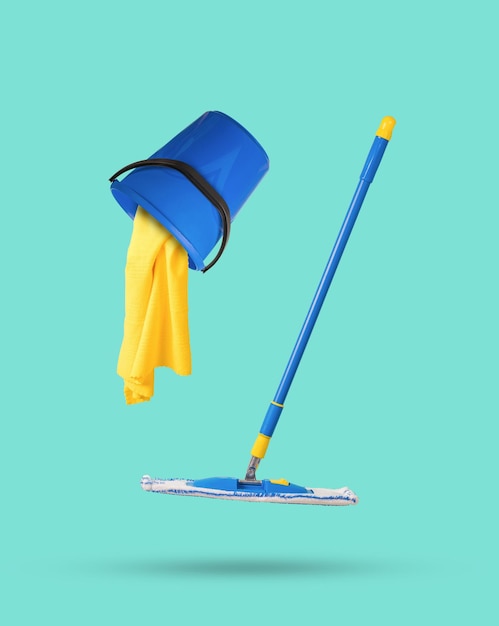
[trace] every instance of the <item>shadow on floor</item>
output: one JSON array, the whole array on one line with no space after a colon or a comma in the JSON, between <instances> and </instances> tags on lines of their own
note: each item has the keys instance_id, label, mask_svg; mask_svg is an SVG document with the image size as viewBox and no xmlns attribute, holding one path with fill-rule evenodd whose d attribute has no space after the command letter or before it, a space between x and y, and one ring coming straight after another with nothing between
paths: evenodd
<instances>
[{"instance_id":1,"label":"shadow on floor","mask_svg":"<svg viewBox=\"0 0 499 626\"><path fill-rule=\"evenodd\" d=\"M69 566L73 573L96 576L102 575L129 578L141 577L162 578L174 577L179 578L221 578L240 577L249 578L278 577L285 578L316 577L320 578L349 577L384 578L411 576L424 571L428 572L429 566L413 561L398 561L380 558L351 559L345 558L270 558L260 559L234 556L230 558L187 557L183 559L162 557L146 558L105 558L71 563Z\"/></svg>"}]
</instances>

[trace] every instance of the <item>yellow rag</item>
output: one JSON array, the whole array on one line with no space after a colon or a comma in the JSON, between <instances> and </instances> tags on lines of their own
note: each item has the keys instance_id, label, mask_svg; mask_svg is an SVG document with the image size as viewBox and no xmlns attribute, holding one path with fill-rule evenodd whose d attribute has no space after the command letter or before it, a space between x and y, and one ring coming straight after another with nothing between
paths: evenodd
<instances>
[{"instance_id":1,"label":"yellow rag","mask_svg":"<svg viewBox=\"0 0 499 626\"><path fill-rule=\"evenodd\" d=\"M125 275L125 311L124 334L118 361L118 373L125 381L124 391L127 405L150 400L154 392L154 368L160 366L170 367L179 375L191 374L191 357L188 324L188 301L187 294L188 272L188 254L178 241L139 205L134 221L133 231L128 251Z\"/></svg>"}]
</instances>

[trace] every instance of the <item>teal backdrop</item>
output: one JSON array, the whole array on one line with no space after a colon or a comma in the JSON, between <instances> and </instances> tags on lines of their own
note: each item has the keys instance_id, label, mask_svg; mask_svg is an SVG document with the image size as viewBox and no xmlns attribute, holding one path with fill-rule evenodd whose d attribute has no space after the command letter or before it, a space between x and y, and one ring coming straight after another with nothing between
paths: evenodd
<instances>
[{"instance_id":1,"label":"teal backdrop","mask_svg":"<svg viewBox=\"0 0 499 626\"><path fill-rule=\"evenodd\" d=\"M497 571L498 293L497 111L497 8L492 0L396 2L261 1L27 2L2 8L1 186L2 190L1 260L1 586L0 621L5 625L305 624L491 624L496 614ZM218 109L236 118L256 136L270 155L271 170L235 220L230 244L218 266L205 275L190 272L189 293L193 375L183 379L164 369L157 374L155 396L149 404L126 407L116 365L123 330L125 258L133 224L111 197L107 178L121 166L150 155L204 111ZM323 487L351 486L360 496L359 506L341 509L247 504L146 494L138 487L141 475L193 477L242 474L266 408L275 390L353 192L380 119L389 114L399 122L363 208L295 381L260 475Z\"/></svg>"}]
</instances>

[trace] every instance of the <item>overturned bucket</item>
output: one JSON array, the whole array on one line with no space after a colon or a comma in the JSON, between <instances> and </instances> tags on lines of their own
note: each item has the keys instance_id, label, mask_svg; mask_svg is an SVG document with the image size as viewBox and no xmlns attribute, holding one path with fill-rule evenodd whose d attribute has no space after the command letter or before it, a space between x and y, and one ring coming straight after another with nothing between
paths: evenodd
<instances>
[{"instance_id":1,"label":"overturned bucket","mask_svg":"<svg viewBox=\"0 0 499 626\"><path fill-rule=\"evenodd\" d=\"M218 111L211 111L204 114L146 160L134 162L121 169L110 178L112 194L125 211L133 220L139 204L175 236L188 253L190 268L205 271L214 265L221 255L229 237L230 225L245 202L268 170L270 161L263 148L247 130L232 118ZM213 260L206 266L205 261L221 238L221 245ZM118 177L131 170L129 174L120 181Z\"/></svg>"}]
</instances>

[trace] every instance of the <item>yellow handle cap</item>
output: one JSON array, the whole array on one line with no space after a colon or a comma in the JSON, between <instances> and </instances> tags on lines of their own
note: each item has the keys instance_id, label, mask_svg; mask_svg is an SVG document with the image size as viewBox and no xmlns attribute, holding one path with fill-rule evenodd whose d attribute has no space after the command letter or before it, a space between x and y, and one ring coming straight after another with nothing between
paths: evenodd
<instances>
[{"instance_id":1,"label":"yellow handle cap","mask_svg":"<svg viewBox=\"0 0 499 626\"><path fill-rule=\"evenodd\" d=\"M390 140L392 135L393 129L396 123L396 121L393 117L389 116L385 116L382 120L378 129L376 133L376 136L386 139L388 141Z\"/></svg>"}]
</instances>

